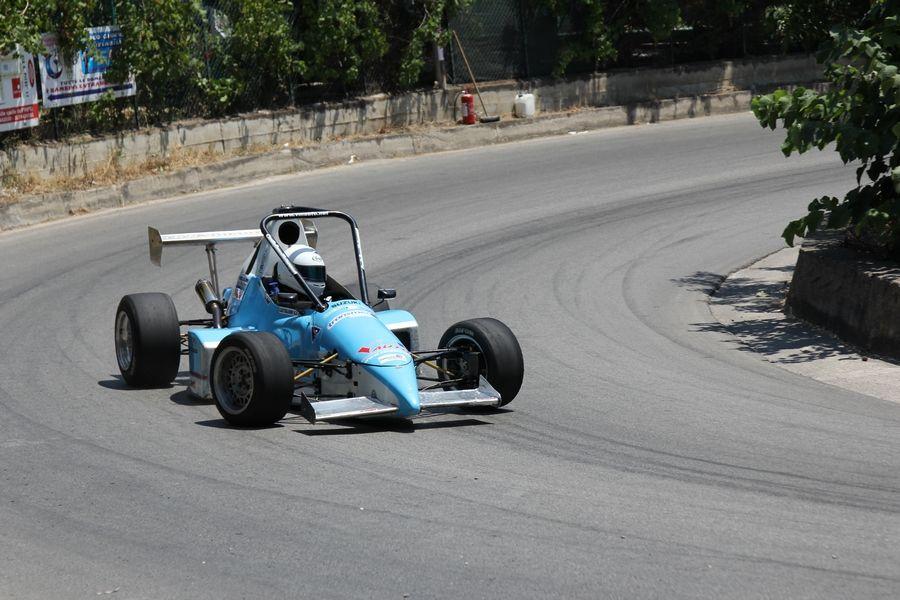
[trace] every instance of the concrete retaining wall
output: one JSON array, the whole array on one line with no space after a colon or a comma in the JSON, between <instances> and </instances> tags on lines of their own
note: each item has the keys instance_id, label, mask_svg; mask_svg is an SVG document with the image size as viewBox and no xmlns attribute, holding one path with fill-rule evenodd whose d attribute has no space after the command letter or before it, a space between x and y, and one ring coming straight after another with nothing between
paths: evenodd
<instances>
[{"instance_id":1,"label":"concrete retaining wall","mask_svg":"<svg viewBox=\"0 0 900 600\"><path fill-rule=\"evenodd\" d=\"M653 122L747 111L752 97L751 92L733 92L708 96L672 99L622 106L587 109L569 114L554 114L490 124L425 128L421 130L328 142L296 148L287 148L139 178L111 186L35 195L7 204L0 203L0 231L34 224L101 209L115 208L191 192L236 184L269 176L299 172L348 162L351 157L360 160L382 159L473 147L624 125L637 122Z\"/></svg>"},{"instance_id":2,"label":"concrete retaining wall","mask_svg":"<svg viewBox=\"0 0 900 600\"><path fill-rule=\"evenodd\" d=\"M113 161L122 166L141 163L154 157L164 156L177 149L228 154L240 149L287 144L294 146L361 135L373 135L393 128L435 123L453 123L459 118L457 97L462 88L455 87L447 90L424 91L395 96L375 95L346 102L310 105L293 110L260 112L222 120L177 122L166 127L124 132L114 136L20 146L0 154L0 171L43 178L82 176ZM489 114L510 115L517 90L525 87L534 92L538 111L561 111L581 107L626 106L666 99L695 98L738 90L755 92L786 84L816 82L822 78L822 70L812 57L803 55L739 61L719 61L684 65L667 69L639 69L600 73L578 79L492 82L480 85ZM476 100L476 108L481 112L481 104Z\"/></svg>"},{"instance_id":3,"label":"concrete retaining wall","mask_svg":"<svg viewBox=\"0 0 900 600\"><path fill-rule=\"evenodd\" d=\"M842 245L843 233L825 232L804 241L797 262L787 299L788 308L797 316L832 331L845 340L875 353L900 359L900 265L894 262L882 261Z\"/></svg>"}]
</instances>

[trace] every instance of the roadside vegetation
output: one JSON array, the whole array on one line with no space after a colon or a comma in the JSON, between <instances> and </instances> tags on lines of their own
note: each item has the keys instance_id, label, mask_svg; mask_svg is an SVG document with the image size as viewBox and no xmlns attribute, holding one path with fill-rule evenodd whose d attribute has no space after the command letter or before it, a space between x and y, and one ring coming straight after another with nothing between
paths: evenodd
<instances>
[{"instance_id":1,"label":"roadside vegetation","mask_svg":"<svg viewBox=\"0 0 900 600\"><path fill-rule=\"evenodd\" d=\"M837 151L845 164L857 164L857 185L842 197L826 196L812 200L805 215L787 225L782 236L792 246L796 237L805 237L821 227L847 229L850 241L883 254L900 258L900 156L897 152L900 132L900 0L885 0L877 3L860 19L848 21L833 29L821 46L819 60L825 64L829 89L823 93L801 88L792 91L780 90L753 100L753 111L763 126L775 130L779 125L787 131L782 148L785 155L832 148Z\"/></svg>"},{"instance_id":2,"label":"roadside vegetation","mask_svg":"<svg viewBox=\"0 0 900 600\"><path fill-rule=\"evenodd\" d=\"M130 72L136 77L138 93L135 103L123 98L55 110L52 121L56 134L99 133L127 128L135 123L152 124L188 117L211 117L251 110L280 107L380 91L395 91L434 84L434 47L450 48L449 28L457 16L466 14L486 25L520 26L531 33L530 43L545 43L532 51L548 65L545 74L564 75L610 67L645 64L651 54L657 66L685 60L722 58L814 48L825 37L832 25L863 14L870 3L858 0L459 0L41 0L4 0L0 9L0 52L11 51L18 45L35 54L41 54L41 32L57 32L65 55L90 47L84 27L116 23L123 29L123 44L114 57L110 79L123 80ZM36 131L8 134L6 139L29 136L53 137L49 118Z\"/></svg>"}]
</instances>

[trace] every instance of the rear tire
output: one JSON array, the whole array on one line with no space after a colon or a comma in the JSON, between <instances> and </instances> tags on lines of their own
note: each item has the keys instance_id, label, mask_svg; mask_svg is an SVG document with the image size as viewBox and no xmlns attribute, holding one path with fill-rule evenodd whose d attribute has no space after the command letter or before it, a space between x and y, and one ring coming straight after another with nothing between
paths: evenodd
<instances>
[{"instance_id":1,"label":"rear tire","mask_svg":"<svg viewBox=\"0 0 900 600\"><path fill-rule=\"evenodd\" d=\"M177 377L181 354L180 328L174 303L168 295L161 293L139 293L124 296L117 307L114 334L117 362L123 378L132 387L166 387Z\"/></svg>"},{"instance_id":2,"label":"rear tire","mask_svg":"<svg viewBox=\"0 0 900 600\"><path fill-rule=\"evenodd\" d=\"M483 375L488 381L501 395L501 406L509 403L514 399L521 387L524 375L524 362L520 346L513 332L501 321L491 318L477 318L459 322L448 328L441 338L439 348L462 348L479 352L481 356L478 375Z\"/></svg>"},{"instance_id":3,"label":"rear tire","mask_svg":"<svg viewBox=\"0 0 900 600\"><path fill-rule=\"evenodd\" d=\"M271 425L283 418L292 404L294 385L294 370L289 354L279 338L269 332L236 332L224 338L214 353L211 370L211 388L216 405L223 418L230 424L241 427L258 427Z\"/></svg>"}]
</instances>

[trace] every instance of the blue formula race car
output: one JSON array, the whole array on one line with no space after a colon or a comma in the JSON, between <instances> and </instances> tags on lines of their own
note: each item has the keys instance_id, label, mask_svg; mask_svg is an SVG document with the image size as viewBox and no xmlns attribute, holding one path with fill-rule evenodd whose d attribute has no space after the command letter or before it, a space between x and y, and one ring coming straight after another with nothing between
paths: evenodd
<instances>
[{"instance_id":1,"label":"blue formula race car","mask_svg":"<svg viewBox=\"0 0 900 600\"><path fill-rule=\"evenodd\" d=\"M393 289L378 289L374 300L369 297L358 228L354 218L343 212L299 207L281 207L263 218L258 229L161 235L156 229L149 228L150 260L159 266L164 246L193 245L205 247L210 279L200 279L194 287L209 317L180 321L171 298L162 292L124 295L116 311L114 336L118 366L125 382L134 387L170 386L179 372L181 355L189 355L190 394L214 401L224 419L235 426L265 426L281 420L293 406L312 423L383 415L411 418L423 413L479 406L497 407L511 402L520 389L524 371L522 354L517 339L507 326L493 318L479 318L458 322L445 331L436 350L420 350L416 317L406 311L390 309L388 301L397 295ZM358 281L345 287L327 274L325 263L316 250L318 237L317 218L341 219L350 226ZM220 292L216 262L216 244L241 241L255 243L234 285Z\"/></svg>"}]
</instances>

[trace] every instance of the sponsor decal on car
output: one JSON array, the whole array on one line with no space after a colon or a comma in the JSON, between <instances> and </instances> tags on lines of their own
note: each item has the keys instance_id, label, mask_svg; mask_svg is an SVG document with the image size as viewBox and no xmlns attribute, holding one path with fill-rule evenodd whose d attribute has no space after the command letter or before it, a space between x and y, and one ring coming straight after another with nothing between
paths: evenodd
<instances>
[{"instance_id":1,"label":"sponsor decal on car","mask_svg":"<svg viewBox=\"0 0 900 600\"><path fill-rule=\"evenodd\" d=\"M405 362L409 360L409 353L385 353L377 357L378 362L382 364L390 362Z\"/></svg>"},{"instance_id":2,"label":"sponsor decal on car","mask_svg":"<svg viewBox=\"0 0 900 600\"><path fill-rule=\"evenodd\" d=\"M387 344L383 344L372 347L365 346L361 347L356 351L359 353L372 353L372 354L380 352L387 350L406 350L402 345L393 343L389 343Z\"/></svg>"},{"instance_id":3,"label":"sponsor decal on car","mask_svg":"<svg viewBox=\"0 0 900 600\"><path fill-rule=\"evenodd\" d=\"M351 304L360 304L360 301L351 299L342 300L334 301L329 304L330 307L337 307L346 305Z\"/></svg>"},{"instance_id":4,"label":"sponsor decal on car","mask_svg":"<svg viewBox=\"0 0 900 600\"><path fill-rule=\"evenodd\" d=\"M362 310L351 310L340 314L333 318L327 325L327 329L330 330L340 322L345 319L354 318L374 318L374 315L370 312Z\"/></svg>"},{"instance_id":5,"label":"sponsor decal on car","mask_svg":"<svg viewBox=\"0 0 900 600\"><path fill-rule=\"evenodd\" d=\"M245 274L241 274L239 277L233 293L236 301L240 301L244 295L244 291L249 281Z\"/></svg>"},{"instance_id":6,"label":"sponsor decal on car","mask_svg":"<svg viewBox=\"0 0 900 600\"><path fill-rule=\"evenodd\" d=\"M402 344L394 343L385 343L372 346L362 346L356 352L363 355L362 360L363 364L383 364L400 362L405 363L412 359L410 354Z\"/></svg>"}]
</instances>

